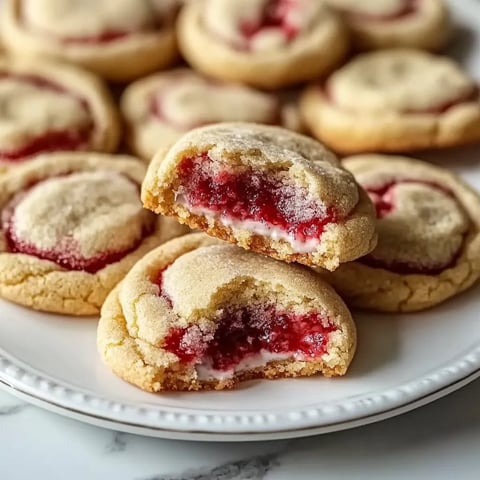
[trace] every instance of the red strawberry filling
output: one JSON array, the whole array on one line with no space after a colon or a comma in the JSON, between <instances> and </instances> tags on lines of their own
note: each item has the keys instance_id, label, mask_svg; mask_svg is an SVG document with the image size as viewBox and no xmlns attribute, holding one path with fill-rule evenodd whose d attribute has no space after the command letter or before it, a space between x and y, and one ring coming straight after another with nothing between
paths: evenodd
<instances>
[{"instance_id":1,"label":"red strawberry filling","mask_svg":"<svg viewBox=\"0 0 480 480\"><path fill-rule=\"evenodd\" d=\"M105 251L93 256L87 258L82 255L80 251L80 245L71 237L64 237L54 248L44 249L19 237L15 227L15 218L16 208L26 197L31 189L48 180L48 178L35 183L28 188L18 193L12 199L4 208L1 213L1 228L5 237L7 246L7 251L11 253L19 253L33 256L38 258L51 261L68 270L89 272L94 273L104 268L108 265L119 261L127 255L138 248L143 239L151 233L153 228L153 224L144 224L141 237L135 240L133 244L127 249L112 251ZM59 208L64 208L67 215L70 208L69 205L60 205ZM52 225L52 229L55 229L55 225Z\"/></svg>"},{"instance_id":2,"label":"red strawberry filling","mask_svg":"<svg viewBox=\"0 0 480 480\"><path fill-rule=\"evenodd\" d=\"M364 21L369 22L387 22L401 20L418 12L420 0L403 0L396 10L384 13L369 13L346 9L342 9L342 13L348 16L350 20L360 22Z\"/></svg>"},{"instance_id":3,"label":"red strawberry filling","mask_svg":"<svg viewBox=\"0 0 480 480\"><path fill-rule=\"evenodd\" d=\"M292 39L299 33L299 27L291 21L289 12L299 6L297 0L269 0L266 4L259 18L248 20L244 20L239 27L242 34L246 40L250 41L257 35L267 30L274 29L283 33L284 37L288 40Z\"/></svg>"},{"instance_id":4,"label":"red strawberry filling","mask_svg":"<svg viewBox=\"0 0 480 480\"><path fill-rule=\"evenodd\" d=\"M18 162L37 154L42 153L61 151L78 150L87 149L94 127L93 123L80 129L73 129L51 130L32 138L26 143L20 147L13 149L0 149L0 162ZM67 95L75 99L82 108L90 114L90 108L86 100L67 90L62 86L44 78L34 75L10 74L12 73L0 72L0 81L7 79L13 79L23 82L29 83L37 87L55 92L62 95Z\"/></svg>"},{"instance_id":5,"label":"red strawberry filling","mask_svg":"<svg viewBox=\"0 0 480 480\"><path fill-rule=\"evenodd\" d=\"M272 304L251 305L230 307L223 310L217 321L217 327L212 337L205 338L197 325L184 328L173 327L166 336L163 348L179 357L181 362L203 364L222 372L232 370L244 360L265 352L292 357L303 360L316 359L326 353L329 336L337 328L317 311L298 314L277 308Z\"/></svg>"},{"instance_id":6,"label":"red strawberry filling","mask_svg":"<svg viewBox=\"0 0 480 480\"><path fill-rule=\"evenodd\" d=\"M198 209L218 216L223 220L247 222L252 221L265 227L274 228L286 233L288 237L300 242L305 242L312 239L319 240L327 225L336 222L336 211L331 207L326 207L310 197L306 189L286 183L279 176L269 175L251 168L226 169L211 160L206 152L197 156L184 158L179 165L179 185L177 193L183 196L188 207L194 210Z\"/></svg>"}]
</instances>

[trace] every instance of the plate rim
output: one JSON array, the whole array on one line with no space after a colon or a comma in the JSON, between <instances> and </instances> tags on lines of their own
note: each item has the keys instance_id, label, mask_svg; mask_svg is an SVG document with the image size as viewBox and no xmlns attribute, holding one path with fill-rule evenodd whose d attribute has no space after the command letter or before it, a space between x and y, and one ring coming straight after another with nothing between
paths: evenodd
<instances>
[{"instance_id":1,"label":"plate rim","mask_svg":"<svg viewBox=\"0 0 480 480\"><path fill-rule=\"evenodd\" d=\"M150 437L177 440L200 441L214 442L218 441L237 442L278 440L300 438L346 430L375 423L401 415L428 404L460 389L480 378L480 368L470 375L456 382L414 401L374 415L325 426L303 429L254 433L236 433L214 432L183 431L156 429L126 423L86 414L81 411L70 410L62 406L41 399L13 387L0 378L0 389L5 391L33 405L59 415L105 429L114 429L121 432L146 436Z\"/></svg>"},{"instance_id":2,"label":"plate rim","mask_svg":"<svg viewBox=\"0 0 480 480\"><path fill-rule=\"evenodd\" d=\"M142 403L132 404L110 399L104 396L85 392L61 380L52 380L28 364L23 366L22 362L6 352L0 346L0 383L15 391L28 395L33 399L61 409L108 422L113 422L117 427L125 423L139 428L182 433L191 435L195 433L206 435L237 435L246 434L254 436L261 434L298 431L309 429L325 429L364 418L372 417L402 407L429 397L476 374L480 375L480 340L468 350L421 376L395 386L348 397L342 401L334 400L313 404L307 407L274 409L254 411L234 412L226 410L207 411L190 409L183 411L177 408Z\"/></svg>"}]
</instances>

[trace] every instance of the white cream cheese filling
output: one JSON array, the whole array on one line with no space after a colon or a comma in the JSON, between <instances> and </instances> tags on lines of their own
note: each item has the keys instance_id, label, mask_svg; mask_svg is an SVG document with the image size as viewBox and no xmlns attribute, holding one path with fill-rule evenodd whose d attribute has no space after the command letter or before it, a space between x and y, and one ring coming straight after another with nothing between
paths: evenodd
<instances>
[{"instance_id":1,"label":"white cream cheese filling","mask_svg":"<svg viewBox=\"0 0 480 480\"><path fill-rule=\"evenodd\" d=\"M296 253L311 253L315 251L320 244L320 238L314 238L303 241L295 239L294 235L282 229L262 222L251 220L238 220L218 213L206 208L198 207L191 207L188 203L183 195L177 195L176 200L178 203L186 208L195 215L201 215L210 220L217 220L225 226L232 228L232 230L246 230L270 239L276 241L284 241L288 242Z\"/></svg>"},{"instance_id":2,"label":"white cream cheese filling","mask_svg":"<svg viewBox=\"0 0 480 480\"><path fill-rule=\"evenodd\" d=\"M204 381L213 380L223 380L231 378L236 374L257 368L266 366L269 362L276 361L287 360L295 357L295 353L272 353L262 349L260 352L256 354L243 359L232 369L228 370L216 370L211 365L205 364L200 364L195 367L198 380Z\"/></svg>"}]
</instances>

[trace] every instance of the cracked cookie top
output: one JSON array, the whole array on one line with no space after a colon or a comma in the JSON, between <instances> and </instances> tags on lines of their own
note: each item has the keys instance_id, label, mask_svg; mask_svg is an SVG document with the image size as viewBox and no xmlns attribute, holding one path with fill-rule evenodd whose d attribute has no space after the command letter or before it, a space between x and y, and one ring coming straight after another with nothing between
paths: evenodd
<instances>
[{"instance_id":1,"label":"cracked cookie top","mask_svg":"<svg viewBox=\"0 0 480 480\"><path fill-rule=\"evenodd\" d=\"M388 50L360 55L352 60L329 77L326 84L326 90L329 100L341 109L366 115L397 113L409 113L440 114L460 103L474 100L478 96L474 82L450 59L408 49Z\"/></svg>"},{"instance_id":2,"label":"cracked cookie top","mask_svg":"<svg viewBox=\"0 0 480 480\"><path fill-rule=\"evenodd\" d=\"M376 207L377 215L378 245L370 254L356 261L341 265L335 272L329 273L319 271L336 289L349 306L384 312L409 312L423 310L437 305L467 289L480 278L480 196L456 175L442 168L411 158L369 154L345 158L344 163L370 195Z\"/></svg>"},{"instance_id":3,"label":"cracked cookie top","mask_svg":"<svg viewBox=\"0 0 480 480\"><path fill-rule=\"evenodd\" d=\"M145 257L136 264L112 296L117 296L125 324L125 336L136 341L138 355L142 356L143 364L159 371L154 382L142 377L140 369L128 373L128 358L118 358L119 363L113 366L121 375L149 390L176 389L198 389L209 385L218 388L231 387L237 379L262 377L262 369L275 368L271 362L301 362L297 371L292 368L290 375L322 372L328 376L345 374L355 349L355 328L349 312L334 290L310 270L276 261L212 239L202 234L192 234L169 242ZM108 362L110 329L106 326L119 320L119 315L113 315L107 300L99 329L99 343L108 345L105 350L101 350ZM284 363L276 375L288 376L288 366ZM308 370L309 362L318 370Z\"/></svg>"},{"instance_id":4,"label":"cracked cookie top","mask_svg":"<svg viewBox=\"0 0 480 480\"><path fill-rule=\"evenodd\" d=\"M154 230L155 217L143 210L139 198L139 182L141 178L135 164L130 165L119 161L118 169L113 161L100 161L98 167L92 168L91 164L82 165L78 158L63 162L58 158L58 166L53 167L50 159L39 159L23 176L7 177L4 183L5 190L1 196L1 228L3 251L28 255L53 262L68 270L78 270L94 273L109 264L119 260L138 247L144 237Z\"/></svg>"},{"instance_id":5,"label":"cracked cookie top","mask_svg":"<svg viewBox=\"0 0 480 480\"><path fill-rule=\"evenodd\" d=\"M376 208L377 216L378 245L363 261L367 263L402 273L420 273L431 274L442 271L454 262L463 246L465 237L472 227L470 219L461 201L438 173L438 169L424 164L386 158L382 163L381 157L369 156L345 160L345 165L355 176L357 180L369 194Z\"/></svg>"},{"instance_id":6,"label":"cracked cookie top","mask_svg":"<svg viewBox=\"0 0 480 480\"><path fill-rule=\"evenodd\" d=\"M311 253L323 258L323 263L334 269L345 255L357 257L369 251L374 240L373 214L370 210L370 204L350 173L341 168L335 156L314 140L281 128L239 123L216 125L194 130L186 134L173 146L164 159L154 161L147 174L143 187L144 204L153 211L175 216L192 227L198 227L248 248L259 249L250 239L256 236L263 238L268 247L263 253L275 254L274 248L290 254L307 254L294 259L301 262L312 262ZM363 235L359 241L348 234L356 230ZM334 253L329 251L329 241L336 244ZM227 231L233 235L225 237Z\"/></svg>"}]
</instances>

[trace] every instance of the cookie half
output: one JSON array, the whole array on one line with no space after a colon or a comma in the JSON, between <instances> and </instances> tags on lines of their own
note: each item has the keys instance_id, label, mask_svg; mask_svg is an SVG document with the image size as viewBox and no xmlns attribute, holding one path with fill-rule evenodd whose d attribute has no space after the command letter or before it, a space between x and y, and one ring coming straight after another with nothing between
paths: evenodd
<instances>
[{"instance_id":1,"label":"cookie half","mask_svg":"<svg viewBox=\"0 0 480 480\"><path fill-rule=\"evenodd\" d=\"M2 107L0 111L0 172L31 159L38 154L57 151L87 150L110 152L116 149L119 138L119 119L110 94L105 86L96 76L75 67L52 62L29 59L0 56L0 103Z\"/></svg>"},{"instance_id":2,"label":"cookie half","mask_svg":"<svg viewBox=\"0 0 480 480\"><path fill-rule=\"evenodd\" d=\"M347 153L355 153L377 151L387 151L391 152L455 146L480 141L480 106L478 89L473 80L448 58L408 49L395 49L359 55L334 73L322 84L313 85L307 88L301 98L301 111L307 125L317 138L336 151Z\"/></svg>"},{"instance_id":3,"label":"cookie half","mask_svg":"<svg viewBox=\"0 0 480 480\"><path fill-rule=\"evenodd\" d=\"M480 196L453 173L423 162L403 157L390 157L378 155L364 155L347 158L344 163L370 195L376 206L378 221L378 245L370 254L358 261L342 265L335 272L324 274L350 306L380 311L395 312L423 310L438 304L470 287L480 276Z\"/></svg>"},{"instance_id":4,"label":"cookie half","mask_svg":"<svg viewBox=\"0 0 480 480\"><path fill-rule=\"evenodd\" d=\"M294 261L333 270L341 263L355 259L371 251L376 242L374 209L365 192L356 183L352 174L341 167L335 156L313 139L279 127L239 123L213 125L193 130L183 136L165 155L161 152L152 160L142 188L142 198L145 206L156 213L173 216L183 223L248 249L290 262Z\"/></svg>"},{"instance_id":5,"label":"cookie half","mask_svg":"<svg viewBox=\"0 0 480 480\"><path fill-rule=\"evenodd\" d=\"M367 2L360 2L356 0L326 0L327 4L340 14L350 30L354 47L361 50L380 49L395 47L404 47L431 50L437 50L444 46L450 35L451 29L450 18L448 10L444 0L371 0Z\"/></svg>"},{"instance_id":6,"label":"cookie half","mask_svg":"<svg viewBox=\"0 0 480 480\"><path fill-rule=\"evenodd\" d=\"M305 376L321 373L327 377L345 374L355 351L356 341L355 327L348 309L332 288L311 271L302 267L289 265L246 251L200 234L193 234L172 241L151 252L136 264L119 286L109 295L102 309L97 338L99 353L115 374L147 391L216 389L233 388L239 381L257 378L275 378Z\"/></svg>"},{"instance_id":7,"label":"cookie half","mask_svg":"<svg viewBox=\"0 0 480 480\"><path fill-rule=\"evenodd\" d=\"M177 51L174 27L174 20L180 4L180 0L164 0L160 1L144 0L96 0L92 2L72 0L5 0L0 25L0 34L5 48L17 54L32 56L43 55L77 64L95 72L106 79L116 81L126 81L139 77L170 65L177 58Z\"/></svg>"},{"instance_id":8,"label":"cookie half","mask_svg":"<svg viewBox=\"0 0 480 480\"><path fill-rule=\"evenodd\" d=\"M320 1L298 0L294 2L287 0L197 0L188 3L181 12L178 25L179 46L184 57L195 69L215 78L241 82L268 89L290 85L315 78L330 70L342 60L348 50L348 36L338 16Z\"/></svg>"},{"instance_id":9,"label":"cookie half","mask_svg":"<svg viewBox=\"0 0 480 480\"><path fill-rule=\"evenodd\" d=\"M0 204L1 218L0 241L0 297L38 310L75 315L97 314L106 296L136 261L149 251L165 241L186 232L184 228L171 220L155 216L143 209L140 200L140 185L145 173L145 167L133 157L86 153L61 153L46 155L6 174L0 180Z\"/></svg>"},{"instance_id":10,"label":"cookie half","mask_svg":"<svg viewBox=\"0 0 480 480\"><path fill-rule=\"evenodd\" d=\"M242 85L211 80L188 69L183 68L156 74L133 83L125 90L121 100L121 109L126 122L129 146L136 154L149 161L159 149L169 146L190 129L208 124L230 121L241 121L281 125L294 130L301 130L301 124L298 110L292 102L281 101L278 95L270 94Z\"/></svg>"}]
</instances>

